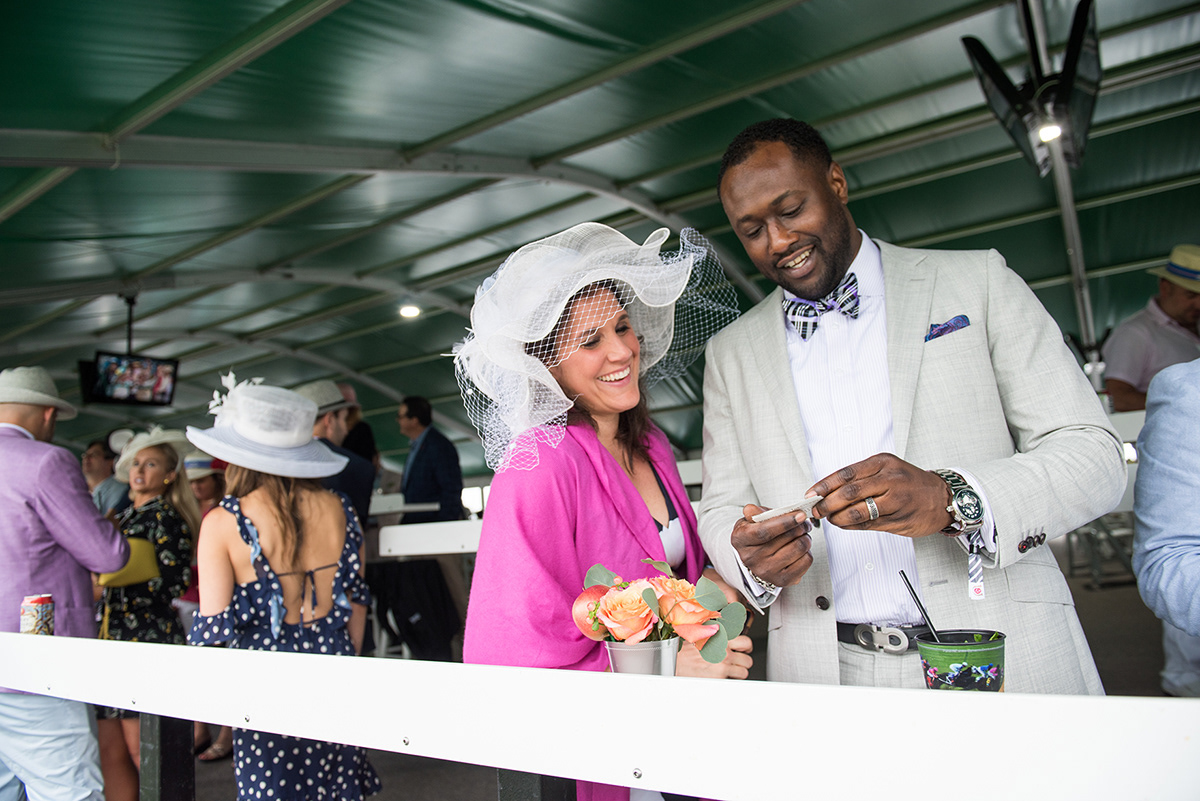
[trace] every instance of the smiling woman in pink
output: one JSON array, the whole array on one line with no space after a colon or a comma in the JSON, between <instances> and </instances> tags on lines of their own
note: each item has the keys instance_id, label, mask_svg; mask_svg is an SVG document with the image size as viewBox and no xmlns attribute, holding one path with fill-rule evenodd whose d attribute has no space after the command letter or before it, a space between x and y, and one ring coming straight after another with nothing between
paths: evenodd
<instances>
[{"instance_id":1,"label":"smiling woman in pink","mask_svg":"<svg viewBox=\"0 0 1200 801\"><path fill-rule=\"evenodd\" d=\"M677 575L695 583L708 563L696 532L696 520L665 435L650 420L646 390L659 380L681 376L700 353L709 337L737 316L735 297L708 243L693 231L684 230L678 253L660 253L667 229L656 230L641 246L604 224L585 223L518 249L478 290L471 317L471 335L456 348L456 368L467 410L482 436L489 465L497 470L486 510L467 617L464 656L466 662L603 671L608 667L604 645L584 637L572 621L571 609L589 567L600 562L628 581L658 574L645 559L669 562ZM724 661L710 666L689 643L679 654L677 675L745 678L751 663L749 637L733 638ZM629 788L578 783L579 801L629 799Z\"/></svg>"}]
</instances>

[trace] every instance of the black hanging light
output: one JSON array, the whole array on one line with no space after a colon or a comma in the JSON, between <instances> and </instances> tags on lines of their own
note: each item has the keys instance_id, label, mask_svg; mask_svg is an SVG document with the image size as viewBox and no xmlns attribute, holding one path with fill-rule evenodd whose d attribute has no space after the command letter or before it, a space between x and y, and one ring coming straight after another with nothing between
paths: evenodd
<instances>
[{"instance_id":1,"label":"black hanging light","mask_svg":"<svg viewBox=\"0 0 1200 801\"><path fill-rule=\"evenodd\" d=\"M1102 74L1093 0L1082 0L1076 8L1061 72L1045 75L1038 53L1038 43L1028 0L1018 0L1017 4L1030 56L1025 80L1019 87L1015 86L996 60L976 37L963 37L963 43L990 109L1026 158L1043 177L1051 170L1051 156L1047 143L1056 138L1061 140L1065 161L1076 168L1082 161Z\"/></svg>"}]
</instances>

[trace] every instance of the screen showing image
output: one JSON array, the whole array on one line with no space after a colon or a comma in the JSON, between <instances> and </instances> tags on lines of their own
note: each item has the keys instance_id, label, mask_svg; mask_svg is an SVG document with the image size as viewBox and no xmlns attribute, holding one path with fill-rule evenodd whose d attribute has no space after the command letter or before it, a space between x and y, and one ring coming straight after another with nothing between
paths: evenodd
<instances>
[{"instance_id":1,"label":"screen showing image","mask_svg":"<svg viewBox=\"0 0 1200 801\"><path fill-rule=\"evenodd\" d=\"M81 388L85 402L150 405L168 405L172 403L179 362L173 359L161 359L140 355L97 352L94 362L80 362Z\"/></svg>"}]
</instances>

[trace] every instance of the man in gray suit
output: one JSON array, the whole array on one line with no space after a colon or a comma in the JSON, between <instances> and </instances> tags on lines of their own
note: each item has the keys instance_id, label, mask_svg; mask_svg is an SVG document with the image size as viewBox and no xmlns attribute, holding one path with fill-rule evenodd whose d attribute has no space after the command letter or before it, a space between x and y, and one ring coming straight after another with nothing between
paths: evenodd
<instances>
[{"instance_id":1,"label":"man in gray suit","mask_svg":"<svg viewBox=\"0 0 1200 801\"><path fill-rule=\"evenodd\" d=\"M1053 320L997 252L910 250L874 240L856 228L848 208L847 180L816 130L795 120L772 120L746 128L731 144L722 163L718 189L726 214L752 261L779 287L708 346L704 393L704 481L699 530L717 570L762 609L770 607L768 674L774 680L904 687L925 686L913 637L922 630L921 615L898 574L904 569L937 627L992 629L1006 633L1006 690L1019 692L1102 693L1102 687L1063 576L1045 542L1111 509L1122 495L1126 475L1121 445ZM824 495L811 517L796 511L756 523L751 518L767 509L793 505L806 496Z\"/></svg>"}]
</instances>

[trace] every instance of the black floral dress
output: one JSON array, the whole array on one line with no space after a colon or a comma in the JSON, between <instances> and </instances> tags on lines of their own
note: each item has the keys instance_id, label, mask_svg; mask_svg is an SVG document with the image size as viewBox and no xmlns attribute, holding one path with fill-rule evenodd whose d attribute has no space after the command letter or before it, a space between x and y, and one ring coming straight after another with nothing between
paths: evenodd
<instances>
[{"instance_id":1,"label":"black floral dress","mask_svg":"<svg viewBox=\"0 0 1200 801\"><path fill-rule=\"evenodd\" d=\"M148 582L120 587L105 587L101 603L102 614L107 622L102 625L101 638L121 641L178 644L186 643L186 633L172 602L186 591L190 581L194 544L194 534L184 519L170 503L160 496L138 508L130 506L118 515L117 523L125 537L146 539L153 542L160 575ZM113 718L137 716L124 710L98 706L99 717Z\"/></svg>"}]
</instances>

